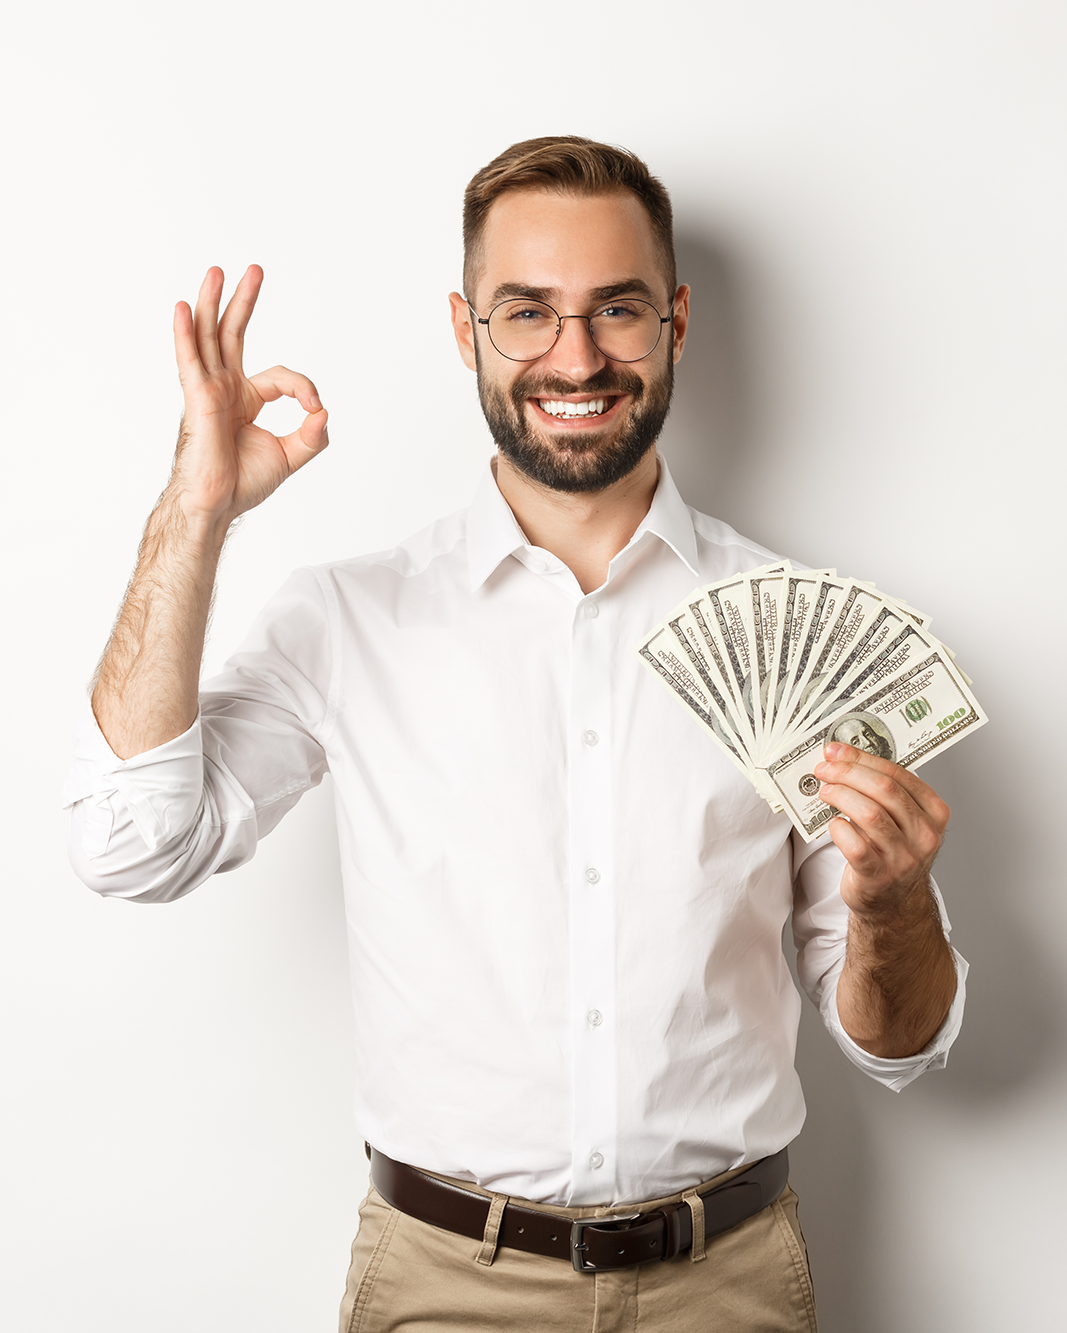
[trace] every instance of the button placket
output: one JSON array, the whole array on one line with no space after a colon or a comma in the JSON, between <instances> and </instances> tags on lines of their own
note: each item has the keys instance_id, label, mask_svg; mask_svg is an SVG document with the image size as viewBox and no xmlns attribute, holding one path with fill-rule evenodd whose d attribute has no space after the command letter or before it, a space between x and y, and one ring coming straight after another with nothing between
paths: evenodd
<instances>
[{"instance_id":1,"label":"button placket","mask_svg":"<svg viewBox=\"0 0 1067 1333\"><path fill-rule=\"evenodd\" d=\"M601 1203L611 1189L617 1121L616 1089L615 902L611 887L613 844L611 713L611 618L606 604L583 602L576 607L572 630L570 760L570 975L574 1123L572 1204Z\"/></svg>"}]
</instances>

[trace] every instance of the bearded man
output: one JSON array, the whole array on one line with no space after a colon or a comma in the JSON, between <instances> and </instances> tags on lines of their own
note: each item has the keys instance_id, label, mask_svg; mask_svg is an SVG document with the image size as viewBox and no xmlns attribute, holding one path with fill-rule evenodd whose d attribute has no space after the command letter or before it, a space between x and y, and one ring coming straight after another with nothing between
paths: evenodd
<instances>
[{"instance_id":1,"label":"bearded man","mask_svg":"<svg viewBox=\"0 0 1067 1333\"><path fill-rule=\"evenodd\" d=\"M695 585L769 561L771 553L684 505L656 448L686 336L690 290L676 281L668 194L632 153L565 136L518 143L477 174L466 191L464 291L449 298L459 353L473 370L497 450L471 506L389 551L294 573L221 675L198 692L198 672L218 557L229 525L326 446L326 412L310 379L281 367L245 378L241 347L263 275L250 267L219 320L223 274L209 270L195 308L177 306L174 335L186 409L173 476L148 524L137 570L98 676L69 791L74 865L97 891L144 902L168 901L252 857L258 841L328 769L334 780L351 952L358 1070L356 1117L373 1165L341 1314L341 1331L474 1328L560 1330L796 1330L816 1327L812 1288L785 1153L805 1114L793 1060L800 1002L781 951L782 929L791 918L801 979L848 1058L893 1089L942 1064L961 1020L963 966L948 945L929 869L949 818L945 804L917 777L854 745L830 745L816 775L843 816L807 847L652 681L633 650L641 635ZM309 414L298 431L279 439L253 424L263 402L295 396Z\"/></svg>"}]
</instances>

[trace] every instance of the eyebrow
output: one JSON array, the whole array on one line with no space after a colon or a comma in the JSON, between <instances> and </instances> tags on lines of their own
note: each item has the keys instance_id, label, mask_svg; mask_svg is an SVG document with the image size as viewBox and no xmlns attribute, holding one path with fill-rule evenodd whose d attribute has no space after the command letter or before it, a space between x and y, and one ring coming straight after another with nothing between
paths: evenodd
<instances>
[{"instance_id":1,"label":"eyebrow","mask_svg":"<svg viewBox=\"0 0 1067 1333\"><path fill-rule=\"evenodd\" d=\"M643 279L631 278L589 290L589 297L595 304L628 295L646 300L655 305L657 296ZM559 298L560 289L553 287L537 287L515 282L504 282L495 289L489 302L493 306L504 300L511 298L522 298L548 303Z\"/></svg>"}]
</instances>

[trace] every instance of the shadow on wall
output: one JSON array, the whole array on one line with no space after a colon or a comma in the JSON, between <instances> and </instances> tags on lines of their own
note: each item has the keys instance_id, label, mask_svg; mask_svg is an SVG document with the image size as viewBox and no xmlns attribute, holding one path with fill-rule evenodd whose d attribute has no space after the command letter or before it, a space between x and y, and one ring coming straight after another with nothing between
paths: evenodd
<instances>
[{"instance_id":1,"label":"shadow on wall","mask_svg":"<svg viewBox=\"0 0 1067 1333\"><path fill-rule=\"evenodd\" d=\"M971 964L966 1019L945 1075L931 1080L921 1095L967 1111L1014 1100L1062 1064L1067 1046L1063 1016L1067 1000L1059 974L1039 939L1026 931L1015 906L1022 899L1032 900L1047 886L1038 882L1049 831L1039 828L1021 798L1005 790L1001 775L1020 771L1022 763L1011 747L1017 743L1007 730L997 730L995 719L977 737L937 761L931 776L953 812L947 838L935 872L944 890L953 928L953 941Z\"/></svg>"},{"instance_id":2,"label":"shadow on wall","mask_svg":"<svg viewBox=\"0 0 1067 1333\"><path fill-rule=\"evenodd\" d=\"M950 833L936 870L952 917L954 942L971 964L966 1021L946 1070L927 1075L900 1095L972 1117L1028 1093L1063 1052L1062 997L1051 964L1012 913L1013 892L1038 854L1023 811L1006 810L1005 793L994 775L1012 770L1008 739L990 728L937 760L929 777L954 811ZM872 1296L886 1280L870 1282L877 1197L872 1194L883 1169L892 1172L877 1141L878 1126L891 1117L893 1096L851 1067L825 1032L812 1006L805 1003L796 1059L808 1104L808 1122L790 1155L814 1270L822 1333L874 1332L882 1324ZM773 367L758 364L752 333L757 316L741 263L711 237L681 230L677 237L679 277L692 285L695 311L663 444L673 474L688 504L744 529L737 512L743 496L755 494L769 451L760 437L758 397L773 389ZM750 533L774 547L774 534Z\"/></svg>"},{"instance_id":3,"label":"shadow on wall","mask_svg":"<svg viewBox=\"0 0 1067 1333\"><path fill-rule=\"evenodd\" d=\"M751 369L754 358L746 354L746 312L739 267L725 251L706 238L681 229L676 232L675 243L679 278L693 288L693 310L684 358L679 366L674 399L662 442L674 479L688 504L730 522L731 494L738 471L751 463Z\"/></svg>"}]
</instances>

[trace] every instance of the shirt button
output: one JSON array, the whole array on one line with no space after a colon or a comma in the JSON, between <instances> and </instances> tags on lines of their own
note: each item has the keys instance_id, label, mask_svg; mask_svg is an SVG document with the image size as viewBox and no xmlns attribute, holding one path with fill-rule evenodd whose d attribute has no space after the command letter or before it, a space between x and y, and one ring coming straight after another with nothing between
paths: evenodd
<instances>
[{"instance_id":1,"label":"shirt button","mask_svg":"<svg viewBox=\"0 0 1067 1333\"><path fill-rule=\"evenodd\" d=\"M599 1026L603 1020L603 1015L598 1009L590 1009L586 1016L588 1023L592 1026Z\"/></svg>"},{"instance_id":2,"label":"shirt button","mask_svg":"<svg viewBox=\"0 0 1067 1333\"><path fill-rule=\"evenodd\" d=\"M587 602L585 608L585 613L588 619L595 619L599 614L599 606L594 602Z\"/></svg>"},{"instance_id":3,"label":"shirt button","mask_svg":"<svg viewBox=\"0 0 1067 1333\"><path fill-rule=\"evenodd\" d=\"M593 1169L598 1169L604 1164L604 1158L602 1154L598 1152L593 1152L589 1158L589 1166Z\"/></svg>"},{"instance_id":4,"label":"shirt button","mask_svg":"<svg viewBox=\"0 0 1067 1333\"><path fill-rule=\"evenodd\" d=\"M534 572L541 573L545 572L548 567L545 561L540 558L533 558L530 562L530 567Z\"/></svg>"},{"instance_id":5,"label":"shirt button","mask_svg":"<svg viewBox=\"0 0 1067 1333\"><path fill-rule=\"evenodd\" d=\"M585 873L585 877L588 883L595 884L599 882L601 878L600 872L594 867L588 867Z\"/></svg>"},{"instance_id":6,"label":"shirt button","mask_svg":"<svg viewBox=\"0 0 1067 1333\"><path fill-rule=\"evenodd\" d=\"M582 740L587 747L592 747L597 745L599 741L599 736L594 730L586 730L582 736Z\"/></svg>"}]
</instances>

